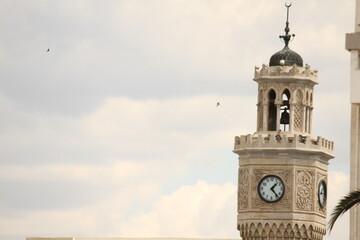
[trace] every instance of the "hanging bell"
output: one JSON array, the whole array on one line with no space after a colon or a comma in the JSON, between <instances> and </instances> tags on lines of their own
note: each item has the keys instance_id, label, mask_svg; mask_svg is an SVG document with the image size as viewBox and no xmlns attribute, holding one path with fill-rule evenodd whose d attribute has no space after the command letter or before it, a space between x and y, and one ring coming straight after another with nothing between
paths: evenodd
<instances>
[{"instance_id":1,"label":"hanging bell","mask_svg":"<svg viewBox=\"0 0 360 240\"><path fill-rule=\"evenodd\" d=\"M289 124L289 113L287 112L287 108L285 108L281 115L280 122L280 124Z\"/></svg>"}]
</instances>

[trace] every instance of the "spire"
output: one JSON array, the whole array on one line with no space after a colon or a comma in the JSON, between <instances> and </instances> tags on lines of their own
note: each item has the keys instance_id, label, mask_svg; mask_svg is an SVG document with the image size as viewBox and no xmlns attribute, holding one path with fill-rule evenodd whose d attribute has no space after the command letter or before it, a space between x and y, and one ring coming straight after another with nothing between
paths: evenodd
<instances>
[{"instance_id":1,"label":"spire","mask_svg":"<svg viewBox=\"0 0 360 240\"><path fill-rule=\"evenodd\" d=\"M279 37L284 40L285 45L283 49L272 55L269 62L269 66L279 66L283 65L288 66L292 66L294 63L298 66L303 67L303 61L301 56L297 53L291 50L288 46L289 42L295 37L295 34L289 34L290 30L289 25L289 9L292 4L291 3L289 4L285 3L285 5L287 9L287 17L285 31L285 35L280 35Z\"/></svg>"},{"instance_id":2,"label":"spire","mask_svg":"<svg viewBox=\"0 0 360 240\"><path fill-rule=\"evenodd\" d=\"M285 3L285 5L287 9L287 15L286 26L284 30L285 31L285 35L281 35L278 37L283 39L285 43L285 47L287 47L292 37L295 37L295 34L289 34L290 30L289 25L289 20L288 22L289 16L289 8L290 8L292 4L291 3L289 4Z\"/></svg>"}]
</instances>

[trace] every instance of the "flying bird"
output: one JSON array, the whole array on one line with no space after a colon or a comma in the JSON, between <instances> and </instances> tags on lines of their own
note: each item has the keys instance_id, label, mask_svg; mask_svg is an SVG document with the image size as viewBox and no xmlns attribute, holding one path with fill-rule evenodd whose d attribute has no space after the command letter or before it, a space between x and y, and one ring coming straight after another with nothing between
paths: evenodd
<instances>
[{"instance_id":1,"label":"flying bird","mask_svg":"<svg viewBox=\"0 0 360 240\"><path fill-rule=\"evenodd\" d=\"M216 107L219 107L220 106L220 102L217 102Z\"/></svg>"}]
</instances>

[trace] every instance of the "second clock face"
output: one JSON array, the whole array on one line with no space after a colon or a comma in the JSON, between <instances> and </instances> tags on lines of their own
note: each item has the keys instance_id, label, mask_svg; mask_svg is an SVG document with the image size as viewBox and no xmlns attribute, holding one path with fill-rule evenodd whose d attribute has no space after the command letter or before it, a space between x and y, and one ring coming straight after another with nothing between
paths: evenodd
<instances>
[{"instance_id":1,"label":"second clock face","mask_svg":"<svg viewBox=\"0 0 360 240\"><path fill-rule=\"evenodd\" d=\"M283 182L280 177L279 177L275 175L267 175L261 179L258 185L258 193L261 199L267 202L271 203L279 201L283 196L285 192L285 188Z\"/></svg>"},{"instance_id":2,"label":"second clock face","mask_svg":"<svg viewBox=\"0 0 360 240\"><path fill-rule=\"evenodd\" d=\"M326 184L324 180L321 180L318 187L318 196L319 204L321 208L325 207L326 204L327 192Z\"/></svg>"}]
</instances>

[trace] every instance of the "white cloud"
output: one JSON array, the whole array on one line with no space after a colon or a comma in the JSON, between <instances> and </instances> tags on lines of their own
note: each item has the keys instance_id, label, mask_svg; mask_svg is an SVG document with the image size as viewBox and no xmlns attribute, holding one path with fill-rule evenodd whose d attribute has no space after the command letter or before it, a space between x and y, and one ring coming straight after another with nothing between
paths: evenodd
<instances>
[{"instance_id":1,"label":"white cloud","mask_svg":"<svg viewBox=\"0 0 360 240\"><path fill-rule=\"evenodd\" d=\"M100 233L104 236L123 236L182 237L233 237L237 236L236 224L231 224L236 218L235 200L236 196L236 185L229 183L222 185L213 185L200 181L193 185L181 187L169 195L158 196L150 210L136 211L131 215L127 217L127 208L132 206L131 201L135 200L134 197L142 198L144 203L148 201L149 197L153 198L147 190L141 191L134 186L125 191L117 193L108 198L93 205L70 210L47 210L30 211L20 218L0 218L1 229L0 234L22 235L73 236L96 236ZM137 193L131 195L131 190Z\"/></svg>"},{"instance_id":2,"label":"white cloud","mask_svg":"<svg viewBox=\"0 0 360 240\"><path fill-rule=\"evenodd\" d=\"M156 202L152 210L148 213L136 215L121 225L121 235L126 236L141 236L194 237L213 237L234 238L238 236L235 223L231 224L236 218L236 185L229 183L222 185L214 185L201 181L193 185L189 186L182 186L176 191L169 195L163 196Z\"/></svg>"},{"instance_id":3,"label":"white cloud","mask_svg":"<svg viewBox=\"0 0 360 240\"><path fill-rule=\"evenodd\" d=\"M125 230L119 226L128 226L129 235L140 229L142 234L179 236L238 237L233 216L236 202L232 184L224 184L232 177L236 180L236 169L219 169L232 161L236 167L236 156L231 154L234 136L255 132L257 86L252 80L254 66L267 62L272 54L283 47L277 36L283 34L286 12L283 5L263 0L256 2L242 0L216 1L157 0L103 1L31 1L2 1L0 24L4 37L0 41L0 116L0 189L3 194L0 203L1 238L6 239L16 234L31 235L116 235ZM290 10L290 28L297 36L290 46L304 57L304 61L319 69L320 83L316 88L313 133L335 141L337 159L330 161L330 168L347 172L348 110L346 81L348 69L343 42L344 32L353 27L354 0L313 1L295 2ZM189 218L189 222L176 222L171 211L176 211L180 219ZM180 198L190 211L182 211ZM346 180L336 175L340 187ZM329 203L335 198L329 192ZM163 229L167 222L174 224ZM194 194L194 200L185 198ZM219 100L222 106L215 106Z\"/></svg>"}]
</instances>

